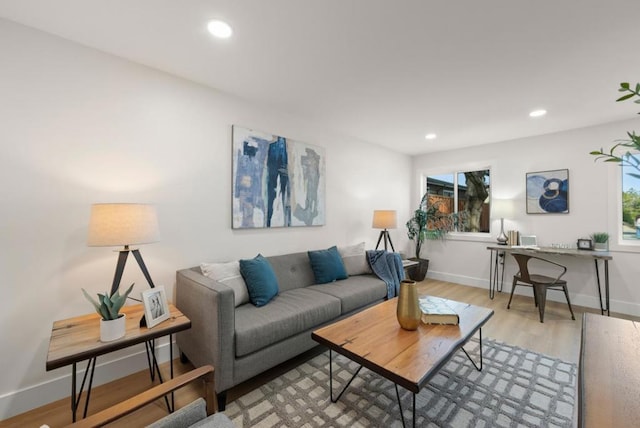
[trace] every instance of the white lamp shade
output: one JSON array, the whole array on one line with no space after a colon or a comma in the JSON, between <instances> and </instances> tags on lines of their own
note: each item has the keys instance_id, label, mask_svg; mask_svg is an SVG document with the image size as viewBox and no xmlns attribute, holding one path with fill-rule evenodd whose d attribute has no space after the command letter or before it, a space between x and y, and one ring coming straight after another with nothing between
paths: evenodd
<instances>
[{"instance_id":1,"label":"white lamp shade","mask_svg":"<svg viewBox=\"0 0 640 428\"><path fill-rule=\"evenodd\" d=\"M393 229L397 228L397 214L395 210L375 210L373 216L372 227L378 229Z\"/></svg>"},{"instance_id":2,"label":"white lamp shade","mask_svg":"<svg viewBox=\"0 0 640 428\"><path fill-rule=\"evenodd\" d=\"M159 230L156 210L153 205L143 204L117 203L109 203L92 205L88 233L88 246L120 246L149 243L159 241Z\"/></svg>"},{"instance_id":3,"label":"white lamp shade","mask_svg":"<svg viewBox=\"0 0 640 428\"><path fill-rule=\"evenodd\" d=\"M491 200L492 218L513 218L515 210L514 204L513 200L509 199L500 199L495 198Z\"/></svg>"}]
</instances>

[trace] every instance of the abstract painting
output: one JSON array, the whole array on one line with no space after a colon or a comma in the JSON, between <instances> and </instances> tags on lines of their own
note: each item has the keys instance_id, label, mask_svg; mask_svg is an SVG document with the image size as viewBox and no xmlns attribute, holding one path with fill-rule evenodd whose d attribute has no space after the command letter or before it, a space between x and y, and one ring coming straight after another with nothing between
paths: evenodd
<instances>
[{"instance_id":1,"label":"abstract painting","mask_svg":"<svg viewBox=\"0 0 640 428\"><path fill-rule=\"evenodd\" d=\"M323 148L282 137L233 125L232 130L233 160L233 184L232 225L233 229L309 226L325 225L325 154Z\"/></svg>"},{"instance_id":2,"label":"abstract painting","mask_svg":"<svg viewBox=\"0 0 640 428\"><path fill-rule=\"evenodd\" d=\"M569 174L568 169L556 170L526 173L526 204L527 214L561 214L569 213Z\"/></svg>"}]
</instances>

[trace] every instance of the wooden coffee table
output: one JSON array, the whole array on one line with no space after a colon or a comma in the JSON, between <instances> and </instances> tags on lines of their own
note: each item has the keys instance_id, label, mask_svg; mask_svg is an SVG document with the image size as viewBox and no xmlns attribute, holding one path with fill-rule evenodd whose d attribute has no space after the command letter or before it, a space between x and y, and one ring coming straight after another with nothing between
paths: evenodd
<instances>
[{"instance_id":1,"label":"wooden coffee table","mask_svg":"<svg viewBox=\"0 0 640 428\"><path fill-rule=\"evenodd\" d=\"M395 386L403 424L405 423L399 396L398 384L413 393L413 424L415 428L415 396L448 361L458 349L462 349L478 371L482 370L482 327L493 314L493 310L464 303L448 301L451 307L459 314L460 324L456 326L450 325L433 325L421 324L416 331L403 330L398 323L396 316L397 298L394 298L313 332L311 338L330 349L330 393L332 402L337 402L363 366L393 382ZM332 350L361 365L337 397L333 397L332 378ZM478 331L480 342L480 364L476 364L462 346Z\"/></svg>"}]
</instances>

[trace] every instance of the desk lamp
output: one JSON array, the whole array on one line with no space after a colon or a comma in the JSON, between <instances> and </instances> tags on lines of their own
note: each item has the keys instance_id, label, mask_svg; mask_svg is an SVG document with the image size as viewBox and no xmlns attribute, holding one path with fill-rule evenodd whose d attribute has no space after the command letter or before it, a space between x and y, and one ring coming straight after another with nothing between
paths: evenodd
<instances>
[{"instance_id":1,"label":"desk lamp","mask_svg":"<svg viewBox=\"0 0 640 428\"><path fill-rule=\"evenodd\" d=\"M129 252L132 252L150 287L155 288L154 284L146 267L139 250L130 248L130 245L142 244L155 242L159 241L159 231L156 210L154 206L146 204L118 203L108 203L104 204L92 204L88 235L88 246L123 246L123 249L119 250L119 255L110 295L114 294L118 290Z\"/></svg>"},{"instance_id":2,"label":"desk lamp","mask_svg":"<svg viewBox=\"0 0 640 428\"><path fill-rule=\"evenodd\" d=\"M377 250L381 242L384 238L384 249L387 250L387 244L390 244L391 248L395 252L388 230L397 228L397 214L395 210L375 210L373 216L372 227L376 229L383 229L380 233L379 238L377 242L376 248Z\"/></svg>"},{"instance_id":3,"label":"desk lamp","mask_svg":"<svg viewBox=\"0 0 640 428\"><path fill-rule=\"evenodd\" d=\"M491 200L491 207L493 216L500 217L501 227L500 233L497 238L497 243L500 245L507 245L508 239L504 231L504 217L513 217L513 204L512 200L506 199L496 199ZM515 245L515 243L508 243L512 245Z\"/></svg>"}]
</instances>

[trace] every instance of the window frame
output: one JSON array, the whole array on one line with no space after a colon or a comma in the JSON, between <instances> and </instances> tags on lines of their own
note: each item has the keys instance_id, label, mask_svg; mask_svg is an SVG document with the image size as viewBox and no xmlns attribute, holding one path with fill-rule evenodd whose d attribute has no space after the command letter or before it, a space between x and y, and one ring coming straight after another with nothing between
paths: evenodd
<instances>
[{"instance_id":1,"label":"window frame","mask_svg":"<svg viewBox=\"0 0 640 428\"><path fill-rule=\"evenodd\" d=\"M615 232L610 232L609 247L609 251L640 253L640 240L623 240L622 215L623 170L619 165L612 163L606 166L609 166L608 175L608 203L608 230Z\"/></svg>"},{"instance_id":2,"label":"window frame","mask_svg":"<svg viewBox=\"0 0 640 428\"><path fill-rule=\"evenodd\" d=\"M427 177L436 175L453 174L455 185L455 204L457 204L457 192L458 174L470 171L485 170L489 170L490 184L489 195L490 201L493 201L493 167L489 164L484 163L480 164L466 164L455 167L443 168L428 168L418 172L419 180L419 192L418 200L420 200L427 190ZM465 232L455 231L449 232L445 235L445 239L461 241L486 241L492 237L495 233L490 211L489 232Z\"/></svg>"}]
</instances>

